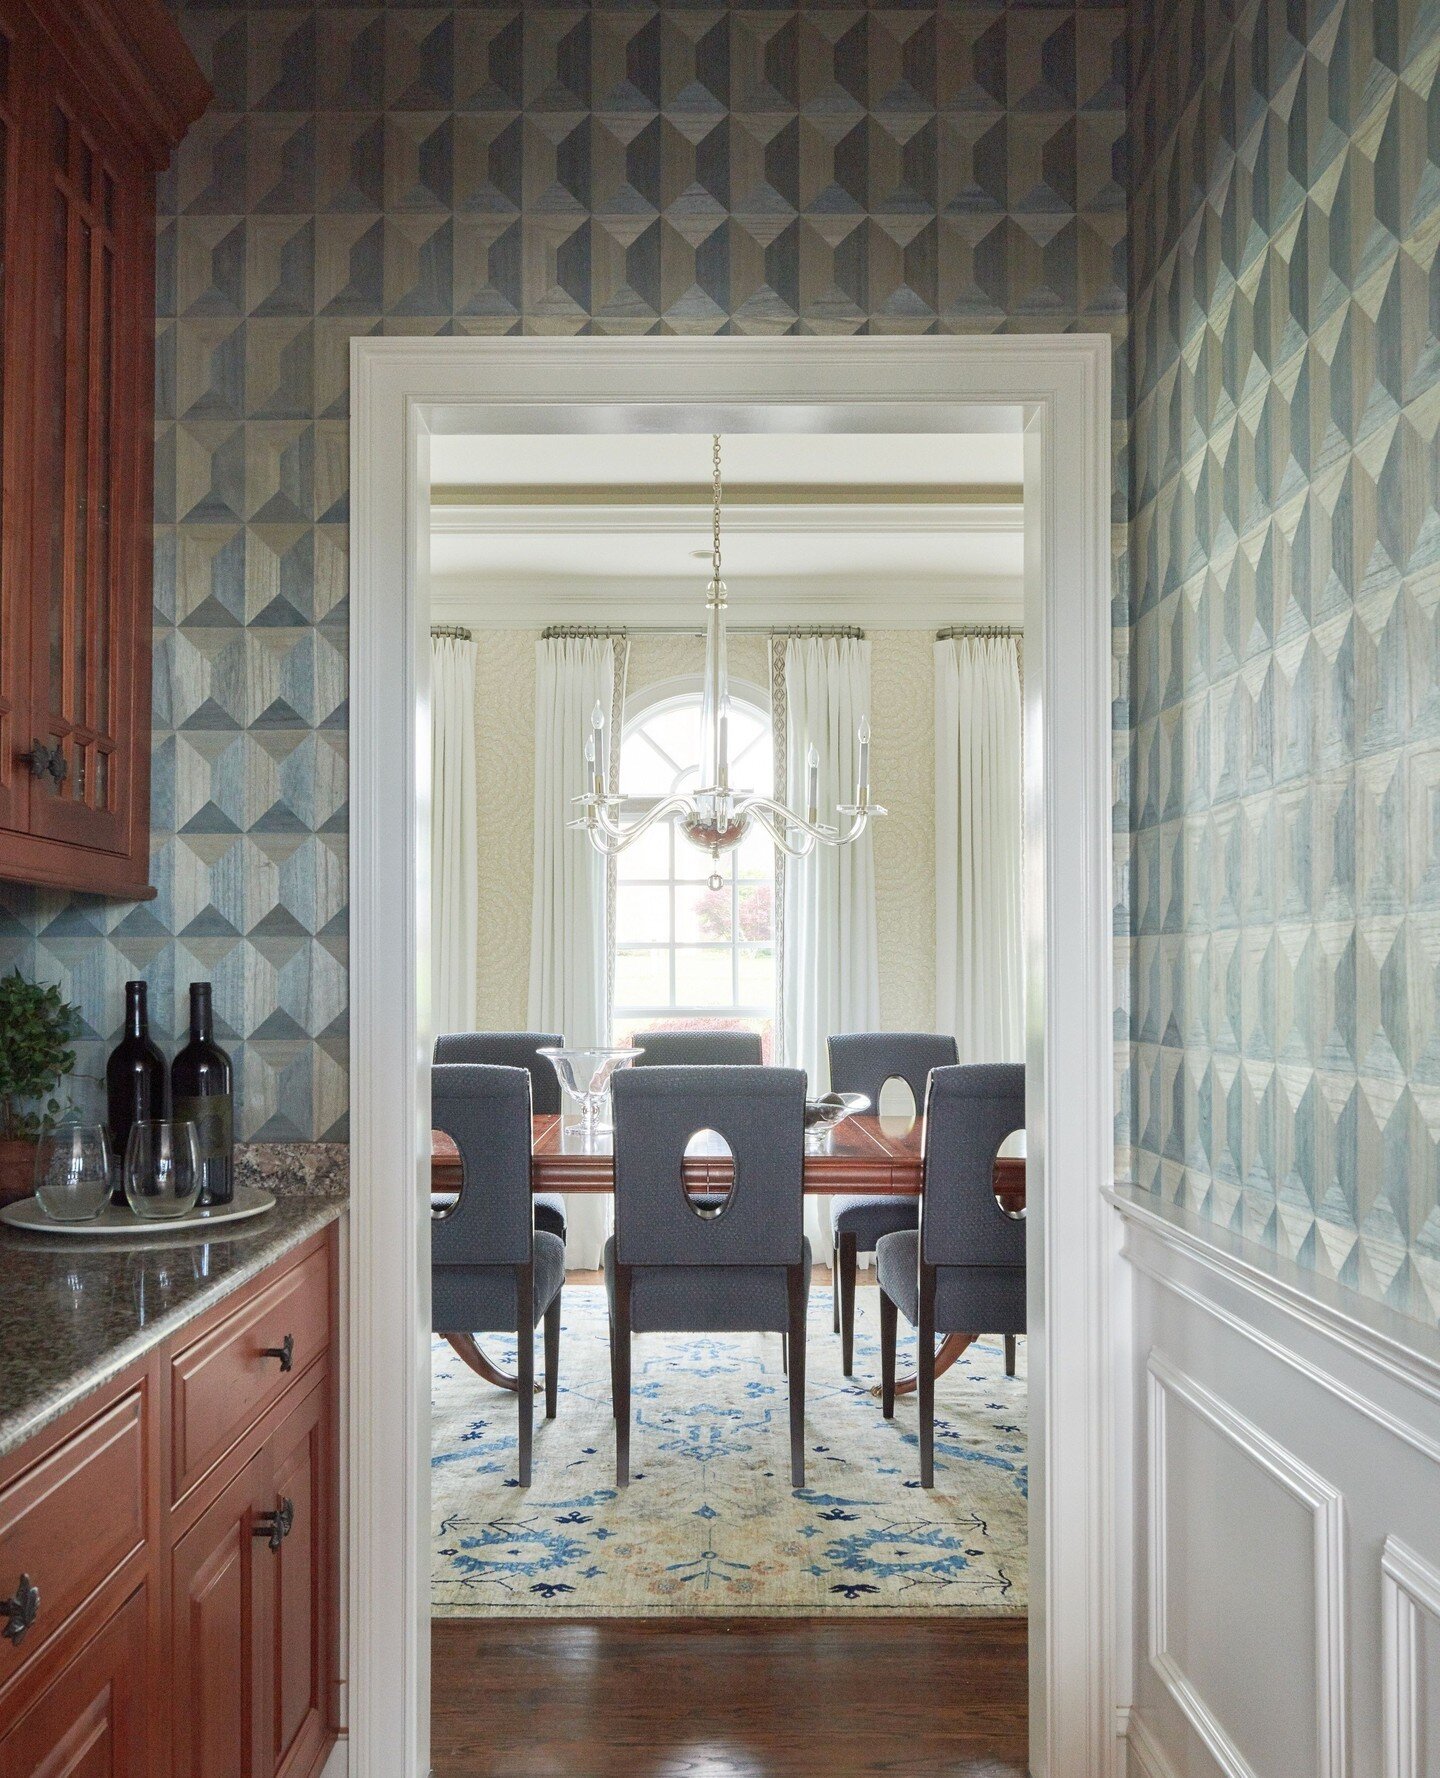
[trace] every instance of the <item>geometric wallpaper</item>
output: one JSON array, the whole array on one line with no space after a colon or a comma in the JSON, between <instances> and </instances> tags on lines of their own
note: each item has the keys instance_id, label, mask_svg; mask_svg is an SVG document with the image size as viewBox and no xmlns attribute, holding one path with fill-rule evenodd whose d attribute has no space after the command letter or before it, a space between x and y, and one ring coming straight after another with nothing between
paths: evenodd
<instances>
[{"instance_id":1,"label":"geometric wallpaper","mask_svg":"<svg viewBox=\"0 0 1440 1778\"><path fill-rule=\"evenodd\" d=\"M217 1027L237 1058L238 1124L247 1139L344 1138L347 1107L346 758L348 343L356 333L989 333L1008 329L1109 331L1117 345L1117 556L1125 538L1125 10L1123 5L653 5L209 5L190 0L176 14L217 95L159 184L153 866L158 899L134 906L0 887L0 960L62 983L88 1021L81 1066L93 1071L120 1019L122 980L147 975L161 1043L174 1036L188 980L214 979Z\"/></svg>"},{"instance_id":2,"label":"geometric wallpaper","mask_svg":"<svg viewBox=\"0 0 1440 1778\"><path fill-rule=\"evenodd\" d=\"M1440 1319L1440 304L1440 6L1425 0L1312 0L1307 6L1184 0L1135 9L1132 48L1131 372L1132 454L1131 857L1132 1176L1138 1184L1424 1320Z\"/></svg>"}]
</instances>

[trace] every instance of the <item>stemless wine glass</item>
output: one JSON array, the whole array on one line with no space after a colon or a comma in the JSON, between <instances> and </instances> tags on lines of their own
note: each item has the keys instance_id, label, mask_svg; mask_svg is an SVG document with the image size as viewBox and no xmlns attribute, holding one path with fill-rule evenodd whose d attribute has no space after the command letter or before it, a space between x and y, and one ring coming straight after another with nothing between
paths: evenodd
<instances>
[{"instance_id":1,"label":"stemless wine glass","mask_svg":"<svg viewBox=\"0 0 1440 1778\"><path fill-rule=\"evenodd\" d=\"M132 1211L139 1217L158 1220L182 1216L194 1207L201 1187L201 1164L197 1134L193 1122L172 1120L137 1120L130 1131L124 1166L124 1189Z\"/></svg>"},{"instance_id":2,"label":"stemless wine glass","mask_svg":"<svg viewBox=\"0 0 1440 1778\"><path fill-rule=\"evenodd\" d=\"M105 1127L68 1118L42 1134L37 1145L35 1169L35 1195L44 1213L57 1222L91 1221L108 1203L110 1182L110 1155Z\"/></svg>"}]
</instances>

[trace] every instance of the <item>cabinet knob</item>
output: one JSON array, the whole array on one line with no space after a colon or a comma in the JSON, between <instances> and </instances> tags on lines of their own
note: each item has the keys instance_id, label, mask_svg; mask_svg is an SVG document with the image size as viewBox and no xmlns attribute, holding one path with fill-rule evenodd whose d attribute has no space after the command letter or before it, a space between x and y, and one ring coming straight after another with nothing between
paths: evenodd
<instances>
[{"instance_id":1,"label":"cabinet knob","mask_svg":"<svg viewBox=\"0 0 1440 1778\"><path fill-rule=\"evenodd\" d=\"M0 1613L4 1613L7 1620L0 1634L18 1646L37 1619L41 1595L27 1574L21 1574L14 1596L0 1600Z\"/></svg>"},{"instance_id":2,"label":"cabinet knob","mask_svg":"<svg viewBox=\"0 0 1440 1778\"><path fill-rule=\"evenodd\" d=\"M39 738L33 738L30 751L20 755L21 761L29 766L32 777L41 779L47 776L51 777L57 790L65 781L68 775L68 764L64 757L62 744L58 741L48 748Z\"/></svg>"},{"instance_id":3,"label":"cabinet knob","mask_svg":"<svg viewBox=\"0 0 1440 1778\"><path fill-rule=\"evenodd\" d=\"M293 1369L295 1344L293 1334L287 1333L279 1347L262 1349L261 1356L276 1358L279 1362L279 1367L282 1373L290 1373Z\"/></svg>"},{"instance_id":4,"label":"cabinet knob","mask_svg":"<svg viewBox=\"0 0 1440 1778\"><path fill-rule=\"evenodd\" d=\"M270 1549L276 1552L293 1528L294 1512L293 1500L282 1496L275 1510L257 1515L257 1522L253 1528L252 1535L266 1538Z\"/></svg>"}]
</instances>

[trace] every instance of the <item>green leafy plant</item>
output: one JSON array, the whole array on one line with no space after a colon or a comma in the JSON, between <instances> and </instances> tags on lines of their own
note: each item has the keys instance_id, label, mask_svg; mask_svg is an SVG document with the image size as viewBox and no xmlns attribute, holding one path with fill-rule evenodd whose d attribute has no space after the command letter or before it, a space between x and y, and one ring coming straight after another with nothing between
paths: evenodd
<instances>
[{"instance_id":1,"label":"green leafy plant","mask_svg":"<svg viewBox=\"0 0 1440 1778\"><path fill-rule=\"evenodd\" d=\"M65 1108L52 1094L59 1081L73 1070L77 1056L71 1042L81 1028L77 1010L62 999L58 986L38 984L24 979L18 968L9 976L0 977L0 1138L36 1138Z\"/></svg>"}]
</instances>

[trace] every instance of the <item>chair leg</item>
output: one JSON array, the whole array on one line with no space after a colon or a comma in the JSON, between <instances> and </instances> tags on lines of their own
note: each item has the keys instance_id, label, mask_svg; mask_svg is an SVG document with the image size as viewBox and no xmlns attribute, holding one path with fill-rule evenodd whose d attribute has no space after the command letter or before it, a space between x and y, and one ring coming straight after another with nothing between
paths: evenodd
<instances>
[{"instance_id":1,"label":"chair leg","mask_svg":"<svg viewBox=\"0 0 1440 1778\"><path fill-rule=\"evenodd\" d=\"M789 1327L789 1403L792 1488L799 1489L805 1486L805 1452L804 1429L806 1354L806 1279L804 1267L787 1268Z\"/></svg>"},{"instance_id":2,"label":"chair leg","mask_svg":"<svg viewBox=\"0 0 1440 1778\"><path fill-rule=\"evenodd\" d=\"M882 1286L879 1291L880 1301L880 1331L882 1378L882 1413L884 1418L893 1419L894 1411L898 1323L897 1307Z\"/></svg>"},{"instance_id":3,"label":"chair leg","mask_svg":"<svg viewBox=\"0 0 1440 1778\"><path fill-rule=\"evenodd\" d=\"M615 1326L613 1332L615 1355L616 1478L619 1489L629 1486L631 1361L632 1341L631 1318L631 1269L616 1264L615 1269Z\"/></svg>"},{"instance_id":4,"label":"chair leg","mask_svg":"<svg viewBox=\"0 0 1440 1778\"><path fill-rule=\"evenodd\" d=\"M555 1419L558 1407L558 1379L560 1346L562 1287L546 1310L544 1329L545 1413L547 1419Z\"/></svg>"},{"instance_id":5,"label":"chair leg","mask_svg":"<svg viewBox=\"0 0 1440 1778\"><path fill-rule=\"evenodd\" d=\"M528 1487L531 1482L534 1405L534 1349L533 1270L532 1266L516 1267L517 1339L518 1469L520 1487Z\"/></svg>"},{"instance_id":6,"label":"chair leg","mask_svg":"<svg viewBox=\"0 0 1440 1778\"><path fill-rule=\"evenodd\" d=\"M1017 1340L1015 1335L1007 1333L1004 1337L1005 1361L1005 1373L1007 1377L1014 1378L1016 1374L1017 1356Z\"/></svg>"},{"instance_id":7,"label":"chair leg","mask_svg":"<svg viewBox=\"0 0 1440 1778\"><path fill-rule=\"evenodd\" d=\"M917 1335L918 1406L920 1462L920 1483L923 1490L934 1487L935 1326L936 1273L934 1267L921 1263L919 1275L919 1301Z\"/></svg>"},{"instance_id":8,"label":"chair leg","mask_svg":"<svg viewBox=\"0 0 1440 1778\"><path fill-rule=\"evenodd\" d=\"M858 1268L858 1248L856 1234L843 1232L839 1237L838 1254L842 1355L842 1372L847 1378L853 1375L854 1317L856 1280Z\"/></svg>"},{"instance_id":9,"label":"chair leg","mask_svg":"<svg viewBox=\"0 0 1440 1778\"><path fill-rule=\"evenodd\" d=\"M788 1335L783 1332L781 1336L782 1344L782 1374L788 1374L789 1368L789 1354Z\"/></svg>"},{"instance_id":10,"label":"chair leg","mask_svg":"<svg viewBox=\"0 0 1440 1778\"><path fill-rule=\"evenodd\" d=\"M610 1373L612 1393L612 1417L618 1418L618 1395L617 1344L613 1314L608 1328Z\"/></svg>"},{"instance_id":11,"label":"chair leg","mask_svg":"<svg viewBox=\"0 0 1440 1778\"><path fill-rule=\"evenodd\" d=\"M839 1239L838 1234L832 1238L832 1297L833 1331L838 1336L841 1331L840 1282Z\"/></svg>"}]
</instances>

